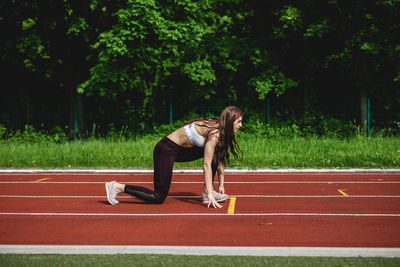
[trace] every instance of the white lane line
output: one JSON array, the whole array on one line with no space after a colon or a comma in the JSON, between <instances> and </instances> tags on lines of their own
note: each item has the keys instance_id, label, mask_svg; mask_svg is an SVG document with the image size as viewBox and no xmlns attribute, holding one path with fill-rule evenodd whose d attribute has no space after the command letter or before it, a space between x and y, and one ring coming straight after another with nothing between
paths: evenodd
<instances>
[{"instance_id":1,"label":"white lane line","mask_svg":"<svg viewBox=\"0 0 400 267\"><path fill-rule=\"evenodd\" d=\"M68 195L62 196L42 195L0 195L0 198L78 198L76 199L83 198L106 198L106 196L72 196ZM168 196L168 198L200 198L203 196ZM133 196L121 196L117 197L120 199L123 198L127 199L136 198Z\"/></svg>"},{"instance_id":2,"label":"white lane line","mask_svg":"<svg viewBox=\"0 0 400 267\"><path fill-rule=\"evenodd\" d=\"M236 213L232 214L224 213L156 213L152 214L146 213L91 213L69 212L0 212L0 216L120 216L127 217L135 216L139 217L160 216L329 216L352 217L400 217L400 214L362 214L340 213Z\"/></svg>"},{"instance_id":3,"label":"white lane line","mask_svg":"<svg viewBox=\"0 0 400 267\"><path fill-rule=\"evenodd\" d=\"M344 197L343 195L232 195L229 197L248 198L400 198L400 195L353 195ZM83 198L105 198L105 196L88 196L64 195L66 196L58 195L0 195L0 198L78 198L76 199ZM172 195L167 198L201 198L201 196L174 196ZM136 198L133 196L120 196L117 198L123 198L127 199Z\"/></svg>"},{"instance_id":4,"label":"white lane line","mask_svg":"<svg viewBox=\"0 0 400 267\"><path fill-rule=\"evenodd\" d=\"M400 198L400 195L351 195L345 197L342 195L232 195L229 197L248 198ZM89 196L63 195L65 196L59 195L0 195L0 198L78 198L76 199L83 198L104 198L107 196ZM171 195L167 198L201 198L201 196L175 196ZM117 198L123 198L127 199L136 198L133 196L120 196Z\"/></svg>"},{"instance_id":5,"label":"white lane line","mask_svg":"<svg viewBox=\"0 0 400 267\"><path fill-rule=\"evenodd\" d=\"M400 173L400 168L384 169L364 169L360 168L342 169L294 169L290 168L284 169L248 169L246 168L242 169L226 168L224 173L250 173L254 174L261 173L361 173L365 174L372 173ZM47 169L0 169L0 174L25 173L29 174L42 173L46 173L75 174L80 175L83 173L102 174L107 173L125 174L129 175L139 173L152 173L155 171L152 169ZM192 169L174 169L173 172L176 173L190 173L201 174L203 169L198 168Z\"/></svg>"},{"instance_id":6,"label":"white lane line","mask_svg":"<svg viewBox=\"0 0 400 267\"><path fill-rule=\"evenodd\" d=\"M340 195L232 195L236 197L251 198L344 198L344 196ZM350 196L345 197L347 198L399 198L400 196L400 195L352 195Z\"/></svg>"},{"instance_id":7,"label":"white lane line","mask_svg":"<svg viewBox=\"0 0 400 267\"><path fill-rule=\"evenodd\" d=\"M352 247L259 247L223 246L129 246L115 245L111 246L103 245L10 245L0 245L0 253L3 254L161 254L184 255L210 255L233 256L296 256L329 257L400 257L400 248L382 248L370 247L366 248Z\"/></svg>"},{"instance_id":8,"label":"white lane line","mask_svg":"<svg viewBox=\"0 0 400 267\"><path fill-rule=\"evenodd\" d=\"M225 184L400 184L400 181L322 181L263 181L226 181ZM84 181L78 182L58 181L60 182L54 181L45 181L41 182L35 181L0 181L0 184L103 184L106 182L94 182ZM199 181L176 181L171 184L202 184L205 182ZM122 183L131 184L153 184L153 181L125 181Z\"/></svg>"}]
</instances>

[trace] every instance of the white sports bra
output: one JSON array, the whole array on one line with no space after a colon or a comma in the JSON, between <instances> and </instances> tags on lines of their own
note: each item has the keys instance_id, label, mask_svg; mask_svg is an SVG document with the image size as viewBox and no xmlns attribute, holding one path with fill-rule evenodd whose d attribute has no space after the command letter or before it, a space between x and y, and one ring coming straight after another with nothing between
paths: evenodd
<instances>
[{"instance_id":1,"label":"white sports bra","mask_svg":"<svg viewBox=\"0 0 400 267\"><path fill-rule=\"evenodd\" d=\"M200 147L204 147L205 146L206 138L198 133L195 127L195 123L190 124L192 125L185 125L184 128L185 132L187 136L193 145Z\"/></svg>"}]
</instances>

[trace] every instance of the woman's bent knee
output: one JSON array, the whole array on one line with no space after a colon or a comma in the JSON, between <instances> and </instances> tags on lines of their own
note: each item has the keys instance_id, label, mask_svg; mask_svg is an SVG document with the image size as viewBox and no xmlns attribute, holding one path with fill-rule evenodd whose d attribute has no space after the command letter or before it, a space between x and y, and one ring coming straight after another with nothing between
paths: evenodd
<instances>
[{"instance_id":1,"label":"woman's bent knee","mask_svg":"<svg viewBox=\"0 0 400 267\"><path fill-rule=\"evenodd\" d=\"M164 194L156 193L154 194L155 198L152 202L155 204L163 204L165 201L167 197L168 193Z\"/></svg>"}]
</instances>

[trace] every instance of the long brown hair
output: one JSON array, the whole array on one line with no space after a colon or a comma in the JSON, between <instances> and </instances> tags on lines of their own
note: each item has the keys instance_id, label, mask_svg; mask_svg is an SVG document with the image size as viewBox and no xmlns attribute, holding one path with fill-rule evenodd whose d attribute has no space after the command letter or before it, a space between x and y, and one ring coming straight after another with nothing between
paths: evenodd
<instances>
[{"instance_id":1,"label":"long brown hair","mask_svg":"<svg viewBox=\"0 0 400 267\"><path fill-rule=\"evenodd\" d=\"M223 110L220 116L219 121L219 138L218 142L216 146L215 154L214 158L219 162L225 165L230 163L229 153L228 149L238 161L239 159L238 153L242 153L240 149L235 138L234 128L233 127L235 119L236 121L239 117L243 116L243 112L238 108L234 106L229 106Z\"/></svg>"},{"instance_id":2,"label":"long brown hair","mask_svg":"<svg viewBox=\"0 0 400 267\"><path fill-rule=\"evenodd\" d=\"M239 156L238 153L242 153L240 149L235 138L234 128L233 127L234 121L243 116L243 112L238 108L234 106L229 106L223 110L219 118L200 118L188 121L184 124L190 124L193 122L203 122L198 126L206 126L208 129L206 138L208 139L213 135L219 133L218 143L215 148L213 161L217 163L221 163L224 165L230 164L230 156L229 151L233 154L236 159L239 160Z\"/></svg>"}]
</instances>

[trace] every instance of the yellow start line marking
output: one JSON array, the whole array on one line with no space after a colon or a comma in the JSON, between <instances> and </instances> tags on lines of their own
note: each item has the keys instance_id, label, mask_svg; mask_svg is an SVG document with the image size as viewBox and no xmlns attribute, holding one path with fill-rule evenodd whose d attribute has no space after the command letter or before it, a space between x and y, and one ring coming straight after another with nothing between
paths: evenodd
<instances>
[{"instance_id":1,"label":"yellow start line marking","mask_svg":"<svg viewBox=\"0 0 400 267\"><path fill-rule=\"evenodd\" d=\"M52 178L43 178L41 179L35 180L35 182L39 182L50 179Z\"/></svg>"},{"instance_id":2,"label":"yellow start line marking","mask_svg":"<svg viewBox=\"0 0 400 267\"><path fill-rule=\"evenodd\" d=\"M235 209L236 197L232 197L228 199L230 199L230 201L228 209L228 214L234 214Z\"/></svg>"},{"instance_id":3,"label":"yellow start line marking","mask_svg":"<svg viewBox=\"0 0 400 267\"><path fill-rule=\"evenodd\" d=\"M347 196L349 195L347 194L341 190L338 190L338 193L339 191L342 195Z\"/></svg>"}]
</instances>

